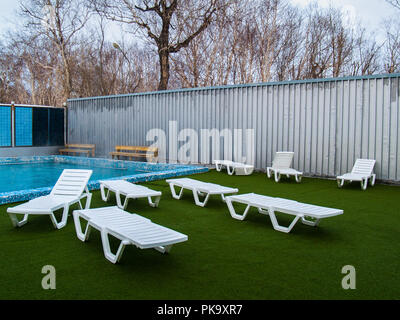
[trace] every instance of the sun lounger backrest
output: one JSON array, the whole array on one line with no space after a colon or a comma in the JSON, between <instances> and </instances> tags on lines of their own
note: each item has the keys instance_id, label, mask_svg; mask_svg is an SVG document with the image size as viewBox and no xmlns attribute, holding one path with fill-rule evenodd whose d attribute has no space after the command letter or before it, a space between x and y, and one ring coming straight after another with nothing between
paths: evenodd
<instances>
[{"instance_id":1,"label":"sun lounger backrest","mask_svg":"<svg viewBox=\"0 0 400 320\"><path fill-rule=\"evenodd\" d=\"M92 174L92 170L69 169L65 169L62 173L52 190L50 194L52 195L77 197L81 195L83 192Z\"/></svg>"},{"instance_id":2,"label":"sun lounger backrest","mask_svg":"<svg viewBox=\"0 0 400 320\"><path fill-rule=\"evenodd\" d=\"M284 169L289 168L291 167L292 159L293 161L294 152L276 152L276 154L272 164L272 167L275 168Z\"/></svg>"},{"instance_id":3,"label":"sun lounger backrest","mask_svg":"<svg viewBox=\"0 0 400 320\"><path fill-rule=\"evenodd\" d=\"M351 173L356 174L358 174L371 175L376 161L371 159L357 159L354 165Z\"/></svg>"}]
</instances>

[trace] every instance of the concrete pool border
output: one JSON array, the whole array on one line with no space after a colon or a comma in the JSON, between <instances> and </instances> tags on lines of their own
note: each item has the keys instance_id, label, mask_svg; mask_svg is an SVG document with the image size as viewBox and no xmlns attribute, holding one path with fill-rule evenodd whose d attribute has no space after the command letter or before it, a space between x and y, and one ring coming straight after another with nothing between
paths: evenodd
<instances>
[{"instance_id":1,"label":"concrete pool border","mask_svg":"<svg viewBox=\"0 0 400 320\"><path fill-rule=\"evenodd\" d=\"M168 178L206 172L210 169L206 167L202 166L179 164L157 163L138 162L134 161L115 160L98 158L90 158L56 155L50 156L11 157L0 157L0 166L6 164L16 164L48 162L58 162L97 166L105 168L132 168L149 172L139 174L116 177L111 178L106 180L112 180L123 179L133 183L167 179ZM49 194L53 186L47 187L0 193L0 205L15 202L26 201L41 196ZM89 182L88 186L89 190L96 190L100 188L99 180Z\"/></svg>"}]
</instances>

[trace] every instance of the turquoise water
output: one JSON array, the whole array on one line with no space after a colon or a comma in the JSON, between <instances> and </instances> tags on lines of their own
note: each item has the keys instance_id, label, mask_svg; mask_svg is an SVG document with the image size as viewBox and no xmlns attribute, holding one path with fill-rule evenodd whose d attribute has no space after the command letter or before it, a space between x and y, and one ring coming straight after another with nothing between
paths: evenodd
<instances>
[{"instance_id":1,"label":"turquoise water","mask_svg":"<svg viewBox=\"0 0 400 320\"><path fill-rule=\"evenodd\" d=\"M0 193L53 186L64 169L91 169L93 172L90 181L92 181L129 175L144 173L144 171L139 171L131 168L127 169L96 167L91 166L56 162L46 162L44 163L12 164L0 165Z\"/></svg>"}]
</instances>

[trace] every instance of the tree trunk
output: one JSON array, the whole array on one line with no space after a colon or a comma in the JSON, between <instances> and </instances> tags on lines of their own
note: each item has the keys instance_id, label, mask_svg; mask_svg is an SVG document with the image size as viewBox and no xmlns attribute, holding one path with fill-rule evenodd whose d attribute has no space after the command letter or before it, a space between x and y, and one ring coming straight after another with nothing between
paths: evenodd
<instances>
[{"instance_id":1,"label":"tree trunk","mask_svg":"<svg viewBox=\"0 0 400 320\"><path fill-rule=\"evenodd\" d=\"M160 51L159 49L160 72L160 79L159 83L158 90L167 90L170 73L169 54L168 50L164 49L165 50L161 49Z\"/></svg>"},{"instance_id":2,"label":"tree trunk","mask_svg":"<svg viewBox=\"0 0 400 320\"><path fill-rule=\"evenodd\" d=\"M63 91L64 95L64 102L65 102L70 98L72 90L72 80L70 71L70 67L68 59L65 54L64 50L62 51L63 67L64 81L63 85L64 85Z\"/></svg>"}]
</instances>

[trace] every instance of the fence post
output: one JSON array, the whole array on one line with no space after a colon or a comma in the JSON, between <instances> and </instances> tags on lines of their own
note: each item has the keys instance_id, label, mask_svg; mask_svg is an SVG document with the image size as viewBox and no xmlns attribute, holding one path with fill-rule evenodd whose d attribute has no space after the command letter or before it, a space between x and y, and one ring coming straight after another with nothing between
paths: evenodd
<instances>
[{"instance_id":1,"label":"fence post","mask_svg":"<svg viewBox=\"0 0 400 320\"><path fill-rule=\"evenodd\" d=\"M11 101L11 147L15 147L15 102L13 101Z\"/></svg>"},{"instance_id":2,"label":"fence post","mask_svg":"<svg viewBox=\"0 0 400 320\"><path fill-rule=\"evenodd\" d=\"M65 146L68 142L68 136L67 138L68 132L68 121L67 116L68 118L67 106L67 102L65 102L63 103L64 111L64 144Z\"/></svg>"}]
</instances>

